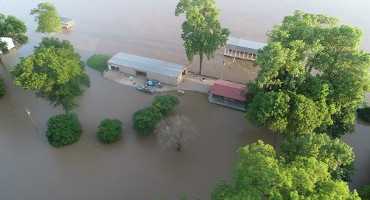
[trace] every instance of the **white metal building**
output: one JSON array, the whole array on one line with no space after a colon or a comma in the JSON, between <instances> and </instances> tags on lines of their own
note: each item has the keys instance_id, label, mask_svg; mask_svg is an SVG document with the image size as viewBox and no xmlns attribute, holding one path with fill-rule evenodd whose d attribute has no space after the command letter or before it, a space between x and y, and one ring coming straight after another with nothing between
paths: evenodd
<instances>
[{"instance_id":1,"label":"white metal building","mask_svg":"<svg viewBox=\"0 0 370 200\"><path fill-rule=\"evenodd\" d=\"M257 56L258 50L259 50L266 46L266 44L264 43L256 42L242 39L233 37L229 37L225 48L224 55L230 57L246 60L248 60L255 61Z\"/></svg>"},{"instance_id":2,"label":"white metal building","mask_svg":"<svg viewBox=\"0 0 370 200\"><path fill-rule=\"evenodd\" d=\"M71 30L75 24L75 23L72 19L64 17L59 18L61 19L61 24L63 29L67 30Z\"/></svg>"},{"instance_id":3,"label":"white metal building","mask_svg":"<svg viewBox=\"0 0 370 200\"><path fill-rule=\"evenodd\" d=\"M15 45L12 38L8 37L0 37L0 42L6 43L7 47L8 51L9 50L15 47ZM0 54L1 54L3 53L0 49Z\"/></svg>"},{"instance_id":4,"label":"white metal building","mask_svg":"<svg viewBox=\"0 0 370 200\"><path fill-rule=\"evenodd\" d=\"M166 84L175 85L179 84L182 81L183 77L186 73L186 67L182 65L167 62L155 59L138 56L124 53L118 53L112 57L108 62L108 70L118 70L127 74L136 76L139 75L144 76L148 79L158 80L159 81Z\"/></svg>"}]
</instances>

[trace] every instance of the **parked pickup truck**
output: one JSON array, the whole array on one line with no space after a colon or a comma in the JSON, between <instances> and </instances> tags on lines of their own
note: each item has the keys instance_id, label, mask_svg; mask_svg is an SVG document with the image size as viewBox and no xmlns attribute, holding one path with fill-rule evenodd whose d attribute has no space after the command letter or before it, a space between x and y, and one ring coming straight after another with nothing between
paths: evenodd
<instances>
[{"instance_id":1,"label":"parked pickup truck","mask_svg":"<svg viewBox=\"0 0 370 200\"><path fill-rule=\"evenodd\" d=\"M155 93L155 89L153 87L149 86L145 86L139 85L141 86L137 86L136 89L139 91L150 94L154 94Z\"/></svg>"}]
</instances>

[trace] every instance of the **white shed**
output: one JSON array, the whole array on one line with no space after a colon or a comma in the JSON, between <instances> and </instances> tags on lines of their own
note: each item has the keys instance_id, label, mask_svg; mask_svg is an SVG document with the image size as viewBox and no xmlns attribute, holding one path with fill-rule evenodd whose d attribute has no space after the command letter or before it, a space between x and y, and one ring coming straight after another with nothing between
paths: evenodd
<instances>
[{"instance_id":1,"label":"white shed","mask_svg":"<svg viewBox=\"0 0 370 200\"><path fill-rule=\"evenodd\" d=\"M136 76L139 75L144 76L148 79L152 79L157 80L163 83L171 85L177 85L182 81L183 77L186 73L186 67L182 65L167 62L155 59L138 56L124 53L118 53L112 57L108 62L108 70L118 70L127 74Z\"/></svg>"},{"instance_id":2,"label":"white shed","mask_svg":"<svg viewBox=\"0 0 370 200\"><path fill-rule=\"evenodd\" d=\"M229 37L224 51L224 55L230 57L246 60L250 60L252 61L256 60L257 54L260 49L264 48L267 44L253 41L246 40L238 38L233 37Z\"/></svg>"},{"instance_id":3,"label":"white shed","mask_svg":"<svg viewBox=\"0 0 370 200\"><path fill-rule=\"evenodd\" d=\"M61 22L62 28L66 30L71 30L75 24L75 23L72 19L64 17L62 17L60 18Z\"/></svg>"},{"instance_id":4,"label":"white shed","mask_svg":"<svg viewBox=\"0 0 370 200\"><path fill-rule=\"evenodd\" d=\"M14 48L15 46L15 45L12 38L8 37L0 37L0 42L6 43L7 49L9 50ZM0 49L0 54L1 54L3 53Z\"/></svg>"}]
</instances>

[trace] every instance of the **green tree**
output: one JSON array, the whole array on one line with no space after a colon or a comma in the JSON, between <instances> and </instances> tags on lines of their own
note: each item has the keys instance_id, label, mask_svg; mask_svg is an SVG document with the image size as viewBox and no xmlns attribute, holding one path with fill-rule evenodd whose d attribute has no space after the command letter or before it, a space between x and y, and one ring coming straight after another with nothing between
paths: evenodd
<instances>
[{"instance_id":1,"label":"green tree","mask_svg":"<svg viewBox=\"0 0 370 200\"><path fill-rule=\"evenodd\" d=\"M200 74L202 74L202 66L204 55L209 59L214 56L215 51L226 44L229 34L229 30L221 27L219 20L219 12L214 1L215 0L180 0L177 6L175 14L177 16L185 14L186 18L185 22L182 25L182 30L183 32L181 37L184 41L184 45L189 62L192 61L195 55L199 55L200 61Z\"/></svg>"},{"instance_id":2,"label":"green tree","mask_svg":"<svg viewBox=\"0 0 370 200\"><path fill-rule=\"evenodd\" d=\"M282 24L275 27L269 35L269 44L258 54L257 61L261 68L257 78L249 87L252 99L247 106L247 117L258 125L267 127L276 132L286 134L325 132L332 136L337 137L353 130L355 120L356 110L363 102L365 92L369 89L370 81L369 71L370 63L370 54L360 50L361 31L351 26L340 24L337 19L321 15L310 14L296 11L294 15L285 17ZM278 94L280 98L275 98Z\"/></svg>"},{"instance_id":3,"label":"green tree","mask_svg":"<svg viewBox=\"0 0 370 200\"><path fill-rule=\"evenodd\" d=\"M175 107L179 104L179 100L176 96L168 95L163 95L161 96L156 96L152 104L153 107L157 108L162 115L162 116L166 116L172 112L174 111Z\"/></svg>"},{"instance_id":4,"label":"green tree","mask_svg":"<svg viewBox=\"0 0 370 200\"><path fill-rule=\"evenodd\" d=\"M0 98L4 97L6 93L5 83L3 79L0 77Z\"/></svg>"},{"instance_id":5,"label":"green tree","mask_svg":"<svg viewBox=\"0 0 370 200\"><path fill-rule=\"evenodd\" d=\"M362 186L358 191L359 194L362 200L370 200L370 185L364 185L366 186Z\"/></svg>"},{"instance_id":6,"label":"green tree","mask_svg":"<svg viewBox=\"0 0 370 200\"><path fill-rule=\"evenodd\" d=\"M104 119L100 124L98 128L97 137L102 143L108 144L113 143L117 141L121 138L122 132L122 122L116 119Z\"/></svg>"},{"instance_id":7,"label":"green tree","mask_svg":"<svg viewBox=\"0 0 370 200\"><path fill-rule=\"evenodd\" d=\"M80 58L79 54L75 52L73 46L67 41L61 41L55 38L44 38L38 47L35 48L34 54L22 59L12 72L15 78L15 84L23 88L24 89L34 91L40 97L45 98L51 102L55 106L62 105L65 111L69 111L76 106L76 98L83 94L85 87L89 87L89 78L85 72L84 65Z\"/></svg>"},{"instance_id":8,"label":"green tree","mask_svg":"<svg viewBox=\"0 0 370 200\"><path fill-rule=\"evenodd\" d=\"M35 19L38 23L37 32L46 33L60 32L62 30L60 17L54 5L48 2L46 2L38 4L38 7L31 10L31 15L35 15Z\"/></svg>"},{"instance_id":9,"label":"green tree","mask_svg":"<svg viewBox=\"0 0 370 200\"><path fill-rule=\"evenodd\" d=\"M61 147L75 143L79 140L82 132L81 126L79 121L77 115L69 113L70 114L57 115L49 119L47 125L47 131L46 135L50 144L53 146L58 148Z\"/></svg>"},{"instance_id":10,"label":"green tree","mask_svg":"<svg viewBox=\"0 0 370 200\"><path fill-rule=\"evenodd\" d=\"M366 107L360 108L358 109L357 112L359 118L364 121L370 123L370 107L368 106L364 106Z\"/></svg>"},{"instance_id":11,"label":"green tree","mask_svg":"<svg viewBox=\"0 0 370 200\"><path fill-rule=\"evenodd\" d=\"M139 135L146 136L152 134L158 124L162 118L162 116L158 109L155 108L151 106L151 107L146 108L138 111L134 113L133 118L133 124L135 129L138 133Z\"/></svg>"},{"instance_id":12,"label":"green tree","mask_svg":"<svg viewBox=\"0 0 370 200\"><path fill-rule=\"evenodd\" d=\"M275 200L301 200L305 199L318 200L335 200L339 199L354 200L360 200L356 191L351 192L346 182L332 179L327 164L310 156L305 157L297 156L293 161L287 161L284 157L278 156L272 146L263 143L260 141L244 147L240 150L240 159L236 167L234 177L231 184L223 183L218 186L214 191L212 195L212 200L256 200L260 199Z\"/></svg>"},{"instance_id":13,"label":"green tree","mask_svg":"<svg viewBox=\"0 0 370 200\"><path fill-rule=\"evenodd\" d=\"M9 37L13 39L17 44L23 44L27 42L28 38L26 35L27 28L25 24L20 20L13 16L7 16L3 14L0 13L0 37Z\"/></svg>"},{"instance_id":14,"label":"green tree","mask_svg":"<svg viewBox=\"0 0 370 200\"><path fill-rule=\"evenodd\" d=\"M1 54L2 53L7 53L8 52L7 43L0 41L0 56Z\"/></svg>"},{"instance_id":15,"label":"green tree","mask_svg":"<svg viewBox=\"0 0 370 200\"><path fill-rule=\"evenodd\" d=\"M315 134L313 135L304 135L297 137L292 137L288 138L282 143L281 148L281 152L282 156L286 158L287 161L292 161L299 157L312 157L318 160L327 164L329 171L332 175L333 178L340 179L344 181L350 181L350 177L353 171L353 164L355 157L352 148L348 145L337 138L332 140L328 135L324 134Z\"/></svg>"}]
</instances>

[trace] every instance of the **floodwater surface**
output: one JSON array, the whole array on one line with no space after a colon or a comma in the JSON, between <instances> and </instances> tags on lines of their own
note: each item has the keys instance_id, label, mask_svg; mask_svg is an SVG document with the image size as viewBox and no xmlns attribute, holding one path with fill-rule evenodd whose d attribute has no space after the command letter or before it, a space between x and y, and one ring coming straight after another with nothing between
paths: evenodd
<instances>
[{"instance_id":1,"label":"floodwater surface","mask_svg":"<svg viewBox=\"0 0 370 200\"><path fill-rule=\"evenodd\" d=\"M237 148L262 138L266 143L275 144L275 139L270 132L254 127L244 119L243 113L208 104L206 95L195 93L187 93L179 98L182 100L178 110L189 118L198 132L197 137L186 145L184 152L179 153L161 148L155 137L137 138L131 127L131 117L134 112L149 105L153 96L139 93L132 88L117 84L103 78L95 71L87 69L92 84L79 102L80 106L77 110L84 132L80 142L60 150L48 146L45 136L45 127L47 119L51 116L63 112L58 108L54 108L45 101L12 85L8 71L1 67L0 74L5 77L9 93L5 98L0 100L0 158L2 165L0 172L0 199L57 200L73 199L80 200L111 200L178 199L182 194L186 194L192 199L209 199L213 187L222 179L229 180L232 174L232 168L237 158ZM76 28L70 33L55 36L70 40L85 59L93 53L113 54L120 51L162 59L183 64L187 64L180 36L182 18L174 17L175 0L103 0L53 0L62 16L73 18L76 22ZM232 35L262 42L266 41L266 32L282 20L283 16L290 14L297 9L339 17L344 23L348 23L361 27L364 33L363 49L370 50L370 4L368 0L304 1L281 0L283 1L218 0L222 23L231 30ZM4 58L5 65L10 67L17 63L18 57L29 55L42 36L34 32L35 24L28 12L40 1L24 0L0 0L0 12L17 16L26 22L29 28L30 42L17 51L13 51ZM354 186L369 183L369 149L370 132L369 126L358 124L355 133L345 138L352 145L357 155L356 166L358 170L353 179ZM243 82L253 79L258 71L254 68L244 68L231 63L223 65L222 57L219 52L215 58L206 63L205 72L228 79L237 79ZM121 119L124 125L123 140L113 145L102 145L95 138L96 128L101 120L108 117ZM25 110L31 111L31 116L26 116Z\"/></svg>"}]
</instances>

